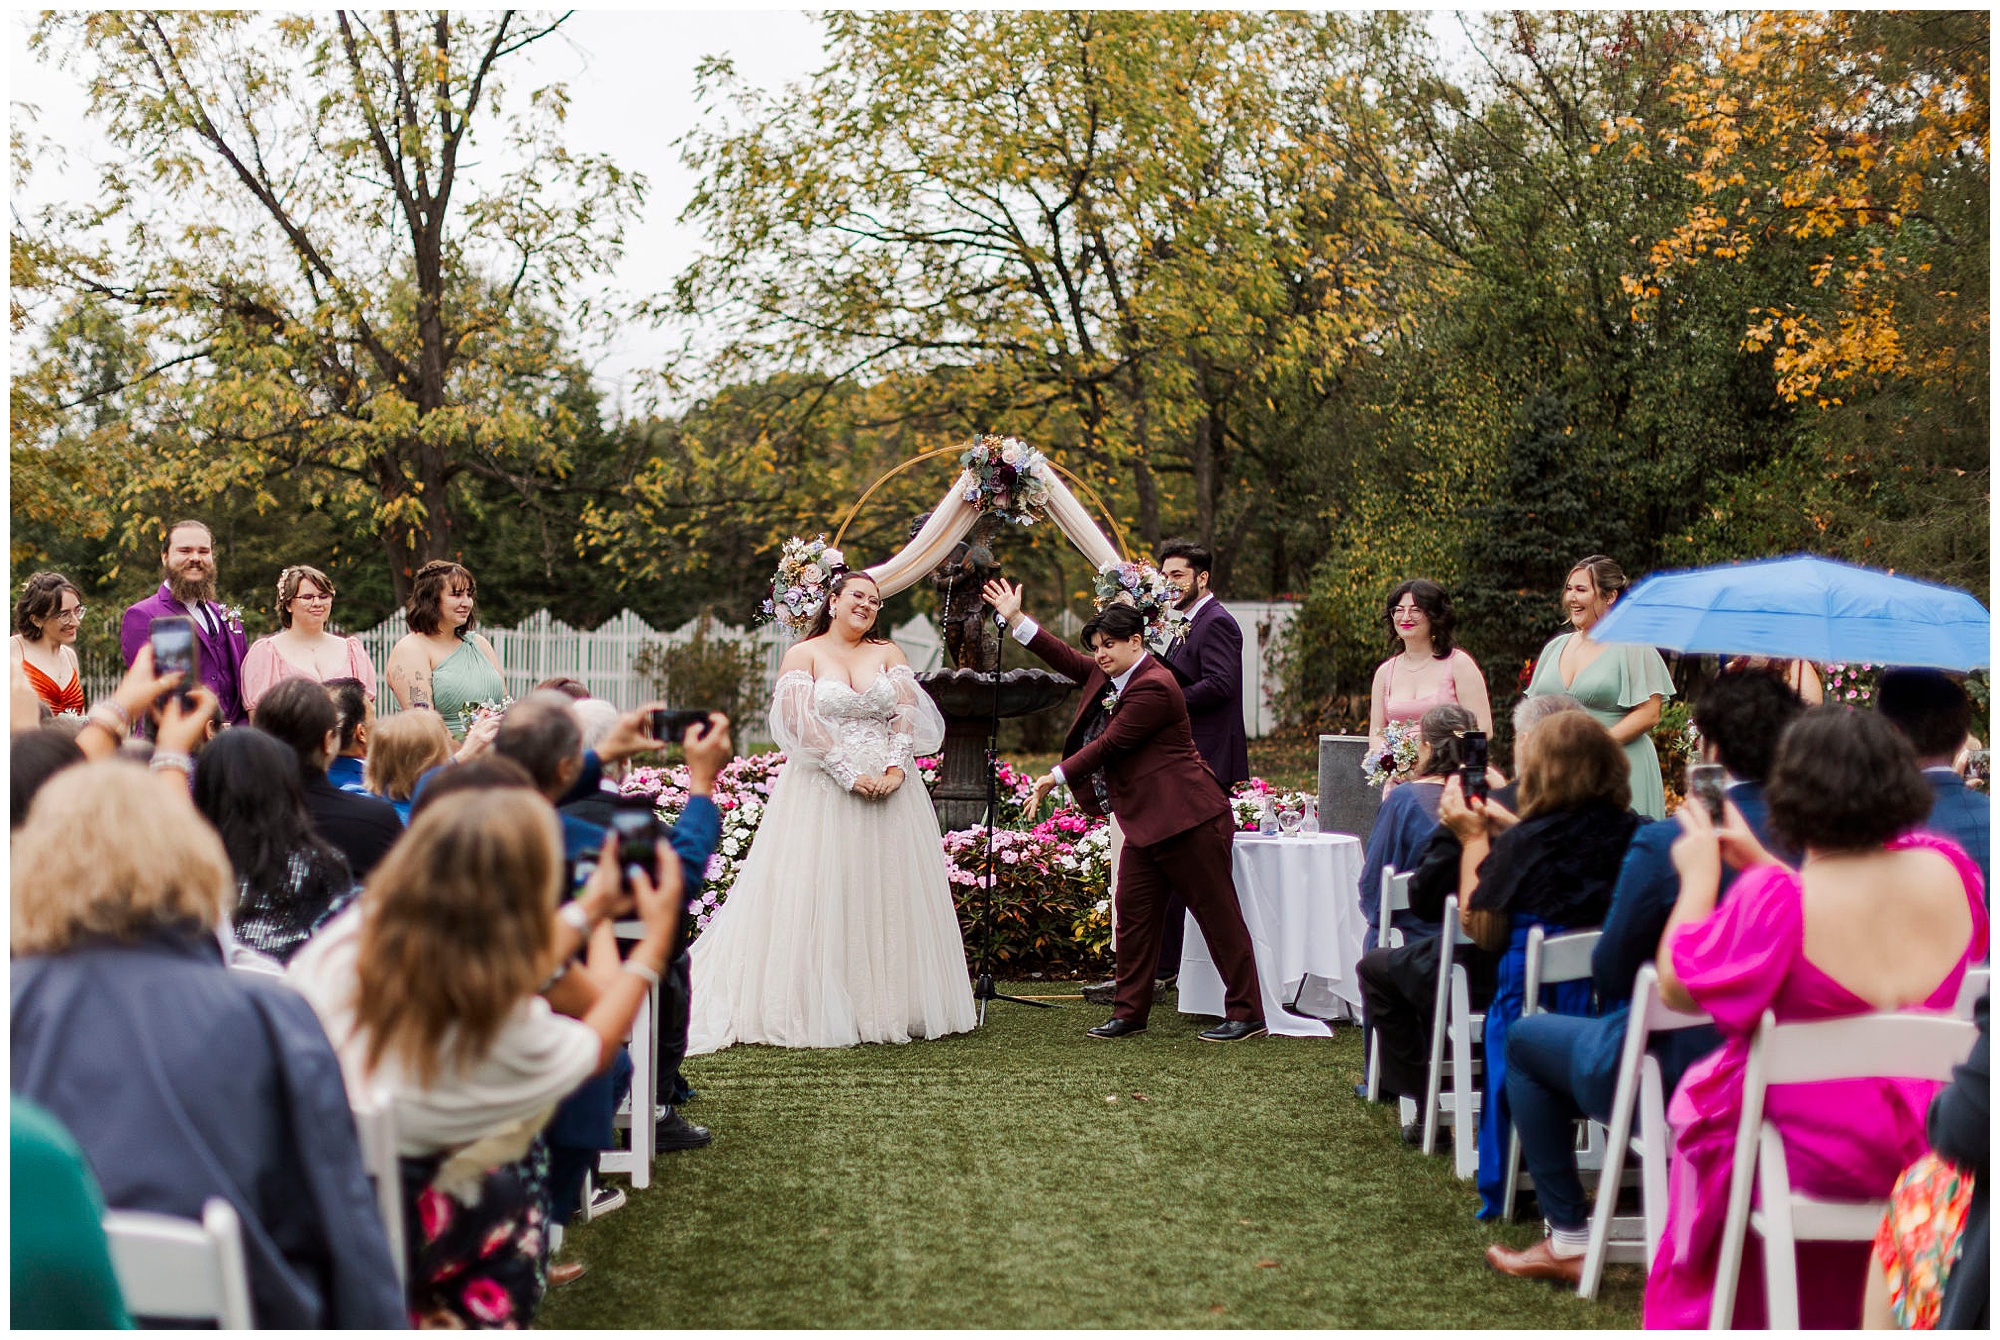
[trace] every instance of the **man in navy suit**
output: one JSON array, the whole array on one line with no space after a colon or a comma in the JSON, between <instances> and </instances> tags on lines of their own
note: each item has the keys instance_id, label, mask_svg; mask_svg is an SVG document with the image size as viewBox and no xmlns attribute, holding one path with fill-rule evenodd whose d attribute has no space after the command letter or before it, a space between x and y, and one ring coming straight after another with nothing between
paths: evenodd
<instances>
[{"instance_id":1,"label":"man in navy suit","mask_svg":"<svg viewBox=\"0 0 2000 1340\"><path fill-rule=\"evenodd\" d=\"M1176 608L1188 622L1184 634L1161 658L1181 685L1196 748L1226 793L1250 776L1242 704L1242 633L1239 625L1211 590L1213 558L1206 546L1178 538L1164 543L1159 552L1159 569L1177 591ZM1185 907L1176 893L1168 903L1157 972L1161 980L1176 977L1184 942Z\"/></svg>"},{"instance_id":2,"label":"man in navy suit","mask_svg":"<svg viewBox=\"0 0 2000 1340\"><path fill-rule=\"evenodd\" d=\"M1958 843L1977 864L1988 888L1984 892L1990 906L1990 796L1970 789L1951 764L1968 737L1973 708L1961 684L1935 669L1904 668L1886 671L1877 682L1875 709L1897 726L1910 741L1934 795L1932 811L1923 828Z\"/></svg>"},{"instance_id":3,"label":"man in navy suit","mask_svg":"<svg viewBox=\"0 0 2000 1340\"><path fill-rule=\"evenodd\" d=\"M247 639L240 620L217 602L215 545L208 527L198 520L181 520L169 528L162 552L163 582L154 596L125 608L121 625L121 653L128 669L142 646L148 644L151 621L157 617L178 616L191 618L199 645L199 678L218 698L218 717L232 725L247 720L239 689L240 668L247 650Z\"/></svg>"},{"instance_id":4,"label":"man in navy suit","mask_svg":"<svg viewBox=\"0 0 2000 1340\"><path fill-rule=\"evenodd\" d=\"M1485 1253L1489 1265L1507 1275L1577 1283L1588 1242L1590 1206L1579 1178L1574 1147L1574 1122L1583 1115L1608 1122L1615 1092L1633 985L1640 967L1655 959L1666 924L1679 895L1679 878L1669 851L1682 826L1671 818L1641 826L1631 840L1592 961L1594 991L1605 1014L1595 1017L1542 1013L1517 1020L1507 1034L1507 1097L1542 1215L1551 1226L1550 1236L1523 1252L1495 1243ZM1784 728L1805 709L1790 687L1758 671L1732 671L1716 679L1694 704L1694 720L1703 742L1703 761L1722 764L1731 778L1726 797L1768 850L1785 860L1797 860L1769 835L1763 787ZM1662 1034L1649 1048L1660 1062L1669 1097L1688 1066L1720 1044L1720 1037L1711 1026ZM1735 872L1724 867L1724 895Z\"/></svg>"}]
</instances>

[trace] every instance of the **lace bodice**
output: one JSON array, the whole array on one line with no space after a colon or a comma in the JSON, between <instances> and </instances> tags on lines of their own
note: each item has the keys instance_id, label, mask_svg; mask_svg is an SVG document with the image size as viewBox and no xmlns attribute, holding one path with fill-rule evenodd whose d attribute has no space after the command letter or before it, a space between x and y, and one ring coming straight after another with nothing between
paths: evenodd
<instances>
[{"instance_id":1,"label":"lace bodice","mask_svg":"<svg viewBox=\"0 0 2000 1340\"><path fill-rule=\"evenodd\" d=\"M815 680L806 671L789 671L778 679L770 715L771 734L788 755L808 757L850 791L859 776L879 775L892 766L909 771L916 757L941 748L944 730L943 718L908 666L895 666L878 675L865 690L857 691L839 678Z\"/></svg>"}]
</instances>

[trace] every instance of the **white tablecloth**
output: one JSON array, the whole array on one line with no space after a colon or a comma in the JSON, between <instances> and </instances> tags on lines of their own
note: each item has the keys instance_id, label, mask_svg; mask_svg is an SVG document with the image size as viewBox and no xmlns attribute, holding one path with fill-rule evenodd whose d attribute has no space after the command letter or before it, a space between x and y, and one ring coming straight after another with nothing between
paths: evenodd
<instances>
[{"instance_id":1,"label":"white tablecloth","mask_svg":"<svg viewBox=\"0 0 2000 1340\"><path fill-rule=\"evenodd\" d=\"M1329 1037L1330 1025L1286 1013L1282 1006L1304 990L1301 1007L1317 1015L1361 1015L1356 971L1365 931L1356 892L1365 854L1359 838L1343 834L1265 837L1255 833L1238 833L1233 844L1232 873L1259 973L1266 1022L1271 1034ZM1192 914L1187 916L1177 1001L1181 1012L1217 1016L1224 1014L1224 988Z\"/></svg>"}]
</instances>

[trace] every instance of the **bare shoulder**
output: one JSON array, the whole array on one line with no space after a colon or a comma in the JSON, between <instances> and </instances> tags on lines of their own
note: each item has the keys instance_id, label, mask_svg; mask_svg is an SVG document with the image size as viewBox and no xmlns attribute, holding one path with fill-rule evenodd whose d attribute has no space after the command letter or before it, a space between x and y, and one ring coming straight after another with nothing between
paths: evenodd
<instances>
[{"instance_id":1,"label":"bare shoulder","mask_svg":"<svg viewBox=\"0 0 2000 1340\"><path fill-rule=\"evenodd\" d=\"M885 670L901 666L906 668L909 664L907 657L898 645L892 641L884 644L882 658L882 668Z\"/></svg>"},{"instance_id":2,"label":"bare shoulder","mask_svg":"<svg viewBox=\"0 0 2000 1340\"><path fill-rule=\"evenodd\" d=\"M781 662L780 673L798 672L812 673L814 660L813 653L813 645L818 639L807 639L793 645L786 653Z\"/></svg>"},{"instance_id":3,"label":"bare shoulder","mask_svg":"<svg viewBox=\"0 0 2000 1340\"><path fill-rule=\"evenodd\" d=\"M414 632L405 634L394 646L390 652L389 661L392 666L403 666L413 663L428 666L430 655L426 644L422 636Z\"/></svg>"},{"instance_id":4,"label":"bare shoulder","mask_svg":"<svg viewBox=\"0 0 2000 1340\"><path fill-rule=\"evenodd\" d=\"M1390 679L1395 658L1391 657L1381 662L1378 666L1374 676L1374 683L1379 687L1387 684Z\"/></svg>"},{"instance_id":5,"label":"bare shoulder","mask_svg":"<svg viewBox=\"0 0 2000 1340\"><path fill-rule=\"evenodd\" d=\"M1454 675L1468 675L1476 680L1484 677L1477 660L1462 648L1455 648L1452 654L1451 663Z\"/></svg>"}]
</instances>

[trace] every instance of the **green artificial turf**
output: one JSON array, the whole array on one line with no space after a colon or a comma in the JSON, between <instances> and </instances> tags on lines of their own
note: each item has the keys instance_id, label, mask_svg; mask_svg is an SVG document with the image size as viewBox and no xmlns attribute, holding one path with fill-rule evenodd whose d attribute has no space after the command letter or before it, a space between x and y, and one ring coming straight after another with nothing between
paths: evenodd
<instances>
[{"instance_id":1,"label":"green artificial turf","mask_svg":"<svg viewBox=\"0 0 2000 1340\"><path fill-rule=\"evenodd\" d=\"M1483 1265L1482 1249L1497 1236L1524 1247L1541 1231L1527 1222L1498 1230L1475 1221L1476 1195L1443 1157L1427 1157L1398 1142L1393 1110L1354 1098L1361 1062L1358 1030L1344 1026L1335 1040L1267 1038L1216 1046L1194 1036L1212 1021L1177 1013L1170 993L1154 1011L1149 1033L1112 1043L1081 1036L1108 1013L1071 996L1058 1011L995 1002L982 1030L942 1040L831 1051L738 1046L685 1067L699 1097L686 1114L716 1132L709 1148L660 1155L653 1185L606 1219L573 1229L562 1254L590 1264L585 1278L548 1296L538 1322L549 1327L1298 1328L1635 1327L1642 1279L1634 1266L1610 1267L1602 1301L1590 1304L1553 1285L1502 1278ZM1062 989L1040 983L1014 988L1028 994Z\"/></svg>"}]
</instances>

